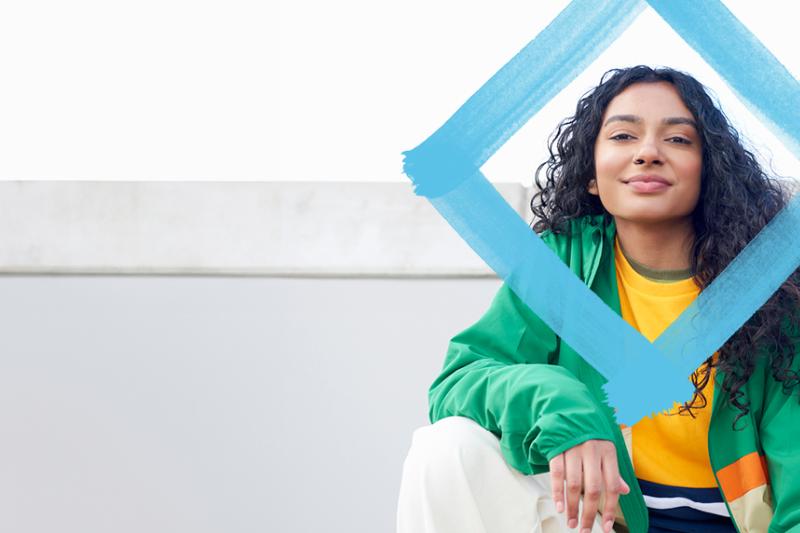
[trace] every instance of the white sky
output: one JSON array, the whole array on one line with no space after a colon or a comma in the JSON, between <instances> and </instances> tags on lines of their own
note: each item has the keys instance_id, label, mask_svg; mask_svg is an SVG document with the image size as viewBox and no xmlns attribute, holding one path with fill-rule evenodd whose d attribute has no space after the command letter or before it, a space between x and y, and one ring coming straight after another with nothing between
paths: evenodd
<instances>
[{"instance_id":1,"label":"white sky","mask_svg":"<svg viewBox=\"0 0 800 533\"><path fill-rule=\"evenodd\" d=\"M417 146L568 4L562 0L499 2L453 0L389 2L347 1L284 1L280 6L257 0L198 1L146 0L118 7L119 3L79 0L68 2L32 0L2 4L0 19L0 179L202 179L403 181L400 152ZM580 94L596 84L605 69L639 63L667 65L689 71L714 90L727 113L754 147L780 174L800 176L800 162L739 103L711 68L652 11L648 10L576 80L546 106L483 167L490 180L529 183L536 165L544 159L546 139L559 120L570 114ZM796 77L800 77L800 54L796 54L796 18L781 15L788 3L728 0L724 2Z\"/></svg>"}]
</instances>

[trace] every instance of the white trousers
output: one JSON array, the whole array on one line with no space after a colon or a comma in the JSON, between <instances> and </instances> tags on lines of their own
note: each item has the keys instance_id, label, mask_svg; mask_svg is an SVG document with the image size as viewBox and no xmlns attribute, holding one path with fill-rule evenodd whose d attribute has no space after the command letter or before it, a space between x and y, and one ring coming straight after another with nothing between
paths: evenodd
<instances>
[{"instance_id":1,"label":"white trousers","mask_svg":"<svg viewBox=\"0 0 800 533\"><path fill-rule=\"evenodd\" d=\"M549 473L526 476L508 465L502 456L498 439L471 419L463 417L449 417L430 425L418 428L413 434L411 447L404 463L397 512L397 533L551 533L574 532L581 528L569 530L566 521L566 512L558 514L552 499ZM602 533L601 514L597 514L591 533Z\"/></svg>"}]
</instances>

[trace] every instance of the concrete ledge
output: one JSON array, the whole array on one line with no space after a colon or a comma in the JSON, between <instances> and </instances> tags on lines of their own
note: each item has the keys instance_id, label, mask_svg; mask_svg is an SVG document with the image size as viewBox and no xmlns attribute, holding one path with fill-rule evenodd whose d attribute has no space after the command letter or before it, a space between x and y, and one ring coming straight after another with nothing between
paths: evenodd
<instances>
[{"instance_id":1,"label":"concrete ledge","mask_svg":"<svg viewBox=\"0 0 800 533\"><path fill-rule=\"evenodd\" d=\"M197 274L295 276L463 276L494 277L493 273L443 220L426 199L413 195L411 184L351 182L125 182L93 181L0 181L0 273L127 274ZM526 220L530 219L528 204L529 190L518 184L497 184L498 190Z\"/></svg>"}]
</instances>

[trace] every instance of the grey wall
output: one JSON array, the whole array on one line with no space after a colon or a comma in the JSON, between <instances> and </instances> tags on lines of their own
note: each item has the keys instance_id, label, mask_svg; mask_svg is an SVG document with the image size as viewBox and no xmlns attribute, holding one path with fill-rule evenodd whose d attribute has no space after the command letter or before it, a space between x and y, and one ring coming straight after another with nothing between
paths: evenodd
<instances>
[{"instance_id":1,"label":"grey wall","mask_svg":"<svg viewBox=\"0 0 800 533\"><path fill-rule=\"evenodd\" d=\"M427 422L427 389L441 368L448 338L478 319L500 283L423 198L416 197L408 184L209 182L40 182L0 182L0 469L0 530L18 533L92 533L319 532L375 533L393 531L402 464L414 429ZM524 213L528 191L516 184L498 187L513 207Z\"/></svg>"},{"instance_id":2,"label":"grey wall","mask_svg":"<svg viewBox=\"0 0 800 533\"><path fill-rule=\"evenodd\" d=\"M348 276L376 275L429 276L492 276L491 270L457 235L424 197L416 196L410 183L235 182L126 182L72 181L0 182L0 273L209 274ZM498 190L514 209L527 218L530 190L518 184L496 184Z\"/></svg>"},{"instance_id":3,"label":"grey wall","mask_svg":"<svg viewBox=\"0 0 800 533\"><path fill-rule=\"evenodd\" d=\"M441 366L448 338L478 318L500 283L492 279L295 279L258 277L0 276L0 358L0 531L29 532L330 532L369 533L393 531L401 467L414 428L427 422L426 390Z\"/></svg>"}]
</instances>

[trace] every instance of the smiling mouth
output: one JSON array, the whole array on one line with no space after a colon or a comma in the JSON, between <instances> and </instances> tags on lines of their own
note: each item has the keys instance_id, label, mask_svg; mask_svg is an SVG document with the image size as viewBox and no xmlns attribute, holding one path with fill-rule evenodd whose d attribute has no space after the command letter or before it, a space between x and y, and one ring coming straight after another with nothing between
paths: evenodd
<instances>
[{"instance_id":1,"label":"smiling mouth","mask_svg":"<svg viewBox=\"0 0 800 533\"><path fill-rule=\"evenodd\" d=\"M623 182L627 184L636 183L660 183L668 186L672 184L669 181L662 177L657 175L638 175L630 178L624 179Z\"/></svg>"},{"instance_id":2,"label":"smiling mouth","mask_svg":"<svg viewBox=\"0 0 800 533\"><path fill-rule=\"evenodd\" d=\"M670 187L671 185L668 181L660 176L652 175L639 175L622 181L635 192L640 193L651 193L663 191Z\"/></svg>"},{"instance_id":3,"label":"smiling mouth","mask_svg":"<svg viewBox=\"0 0 800 533\"><path fill-rule=\"evenodd\" d=\"M661 181L643 181L635 181L627 182L626 185L638 193L650 193L659 192L668 189L670 185Z\"/></svg>"}]
</instances>

